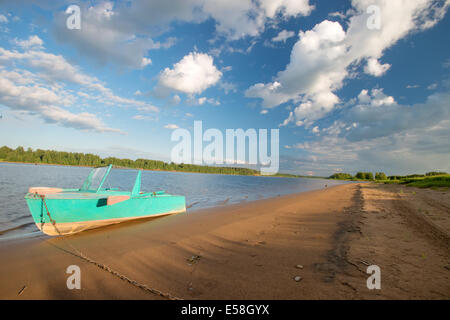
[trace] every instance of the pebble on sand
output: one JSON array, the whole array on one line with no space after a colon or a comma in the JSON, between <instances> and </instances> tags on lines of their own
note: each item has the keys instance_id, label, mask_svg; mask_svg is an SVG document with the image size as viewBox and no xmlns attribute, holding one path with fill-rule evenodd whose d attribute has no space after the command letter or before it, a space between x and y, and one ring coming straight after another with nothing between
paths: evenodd
<instances>
[{"instance_id":1,"label":"pebble on sand","mask_svg":"<svg viewBox=\"0 0 450 320\"><path fill-rule=\"evenodd\" d=\"M299 276L295 276L297 277L294 277L294 280L297 282L299 282L303 279Z\"/></svg>"},{"instance_id":2,"label":"pebble on sand","mask_svg":"<svg viewBox=\"0 0 450 320\"><path fill-rule=\"evenodd\" d=\"M202 256L197 255L195 255L190 258L186 259L190 266L191 265L192 265L198 262L199 262L199 261L201 257Z\"/></svg>"},{"instance_id":3,"label":"pebble on sand","mask_svg":"<svg viewBox=\"0 0 450 320\"><path fill-rule=\"evenodd\" d=\"M296 268L299 269L303 269L303 265L296 265Z\"/></svg>"}]
</instances>

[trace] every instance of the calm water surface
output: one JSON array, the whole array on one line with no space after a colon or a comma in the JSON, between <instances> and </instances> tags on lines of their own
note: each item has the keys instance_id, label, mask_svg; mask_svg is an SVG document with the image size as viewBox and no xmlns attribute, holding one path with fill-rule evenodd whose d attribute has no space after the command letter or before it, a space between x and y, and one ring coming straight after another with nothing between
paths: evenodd
<instances>
[{"instance_id":1,"label":"calm water surface","mask_svg":"<svg viewBox=\"0 0 450 320\"><path fill-rule=\"evenodd\" d=\"M185 195L189 212L198 209L274 197L287 194L322 189L326 183L329 187L343 182L316 179L274 178L265 177L235 176L171 172L145 171L142 174L142 191L154 191L163 190L170 194ZM0 239L15 237L32 236L40 234L28 210L24 197L29 187L34 186L47 186L65 188L80 188L92 168L60 166L0 163ZM112 169L106 187L117 187L121 190L131 191L137 171L122 169Z\"/></svg>"}]
</instances>

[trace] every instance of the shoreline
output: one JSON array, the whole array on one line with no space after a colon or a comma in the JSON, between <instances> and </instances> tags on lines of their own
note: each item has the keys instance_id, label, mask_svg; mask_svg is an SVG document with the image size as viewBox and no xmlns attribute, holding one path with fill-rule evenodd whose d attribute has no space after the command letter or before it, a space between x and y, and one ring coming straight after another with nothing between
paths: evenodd
<instances>
[{"instance_id":1,"label":"shoreline","mask_svg":"<svg viewBox=\"0 0 450 320\"><path fill-rule=\"evenodd\" d=\"M415 299L450 298L449 276L450 265L446 265L450 256L445 240L450 230L445 210L448 193L402 193L395 187L388 187L371 184L346 184L325 189L206 209L200 209L192 214L181 214L138 222L129 222L84 232L63 238L27 239L0 244L0 256L3 262L0 266L0 299L160 299L162 298L135 286L100 268L93 261L141 284L183 299ZM439 217L445 220L433 220L445 231L444 238L434 237L430 229L420 227L408 216L413 204L423 208L422 199L436 209L431 218ZM382 291L371 291L366 288L365 264L360 261L379 264L383 271ZM64 270L70 265L78 265L82 271L81 290L68 290L66 286L67 275ZM427 254L426 260L413 248L418 248ZM410 274L417 274L415 281L410 281Z\"/></svg>"},{"instance_id":2,"label":"shoreline","mask_svg":"<svg viewBox=\"0 0 450 320\"><path fill-rule=\"evenodd\" d=\"M274 178L285 178L296 179L300 178L307 179L314 179L331 180L325 177L318 177L314 176L310 177L306 176L284 176L289 174L279 173L275 175L247 175L237 174L219 173L197 172L191 171L169 170L151 169L135 168L116 166L113 165L114 168L119 169L132 170L153 171L158 172L179 173L202 174L214 175L229 176L257 177ZM94 166L80 165L53 164L45 163L24 162L20 162L8 161L0 160L0 164L4 163L9 164L19 164L36 165L57 166L70 167L91 168L95 168Z\"/></svg>"},{"instance_id":3,"label":"shoreline","mask_svg":"<svg viewBox=\"0 0 450 320\"><path fill-rule=\"evenodd\" d=\"M292 195L297 195L309 192L318 191L323 189L319 188L315 190L310 190L285 194L276 194L266 197L261 196L260 198L251 200L245 199L238 202L229 202L230 198L228 198L220 202L204 207L194 207L197 205L197 201L186 205L187 213L195 213L198 211L202 211L206 210L213 211L216 209L222 209L231 206L246 204L252 204L250 203L266 200L287 196ZM6 234L12 231L20 230L22 228L31 225L35 224L33 221L22 225L14 226L0 231L0 247L3 241L4 242L19 240L23 237L28 238L33 238L46 237L48 236L39 231L40 230L36 227L36 231L19 234L15 234L8 236ZM328 186L324 188L331 188L343 185L350 184L353 182L341 182L340 184L333 186Z\"/></svg>"},{"instance_id":4,"label":"shoreline","mask_svg":"<svg viewBox=\"0 0 450 320\"><path fill-rule=\"evenodd\" d=\"M229 250L240 250L241 244L257 250L262 250L261 254L270 255L266 247L267 240L259 239L264 236L265 230L256 231L258 228L267 229L267 219L272 220L272 211L283 202L290 202L299 197L305 200L313 195L321 195L321 190L254 201L243 204L233 204L212 209L201 209L192 214L181 214L140 222L129 222L88 231L62 238L24 239L0 245L0 257L8 257L7 263L0 265L0 278L3 285L0 289L0 299L69 299L73 298L116 299L159 299L159 297L148 293L127 283L72 254L68 254L72 246L90 258L107 266L128 277L164 292L169 292L184 299L215 298L215 296L203 297L203 286L210 287L209 280L195 279L198 272L208 261L213 264L214 273L231 276L223 270ZM85 280L81 286L86 289L71 291L66 288L66 279L65 268L74 264L80 266ZM20 296L16 296L16 286L28 287ZM264 266L258 266L252 263L252 269L266 273ZM202 257L190 265L189 259L197 256ZM252 253L246 259L259 259ZM57 279L50 280L56 273ZM333 195L337 193L332 186ZM102 288L96 289L100 282ZM241 263L241 256L236 262ZM237 239L243 236L248 239Z\"/></svg>"}]
</instances>

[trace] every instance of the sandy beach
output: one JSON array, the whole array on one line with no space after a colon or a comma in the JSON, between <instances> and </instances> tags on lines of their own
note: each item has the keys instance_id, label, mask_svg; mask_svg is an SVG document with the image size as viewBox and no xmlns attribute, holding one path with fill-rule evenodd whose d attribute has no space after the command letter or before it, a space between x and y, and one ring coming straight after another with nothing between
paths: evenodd
<instances>
[{"instance_id":1,"label":"sandy beach","mask_svg":"<svg viewBox=\"0 0 450 320\"><path fill-rule=\"evenodd\" d=\"M61 238L44 237L0 242L0 299L164 299L168 296L183 299L450 299L450 190L439 191L371 184L348 184L322 190L203 210L150 220L120 224ZM381 290L367 290L367 265L378 265L381 269ZM68 290L66 268L75 264L81 268L81 290ZM164 298L158 292L166 293Z\"/></svg>"}]
</instances>

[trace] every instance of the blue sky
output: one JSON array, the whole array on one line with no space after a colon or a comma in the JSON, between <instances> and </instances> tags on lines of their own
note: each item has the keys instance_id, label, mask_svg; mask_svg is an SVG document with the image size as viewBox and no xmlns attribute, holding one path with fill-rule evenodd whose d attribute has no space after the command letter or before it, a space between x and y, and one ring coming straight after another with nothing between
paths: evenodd
<instances>
[{"instance_id":1,"label":"blue sky","mask_svg":"<svg viewBox=\"0 0 450 320\"><path fill-rule=\"evenodd\" d=\"M280 128L280 164L282 172L317 175L368 170L402 174L435 170L450 170L450 57L448 1L422 0L364 0L342 1L284 0L174 0L170 1L3 1L0 10L0 145L89 152L105 156L170 160L170 150L176 144L169 139L174 128L192 129L194 120L203 120L203 128L234 129ZM67 29L65 9L74 4L81 7L81 30ZM379 26L374 28L367 24L375 16L366 10L374 4L378 10Z\"/></svg>"}]
</instances>

